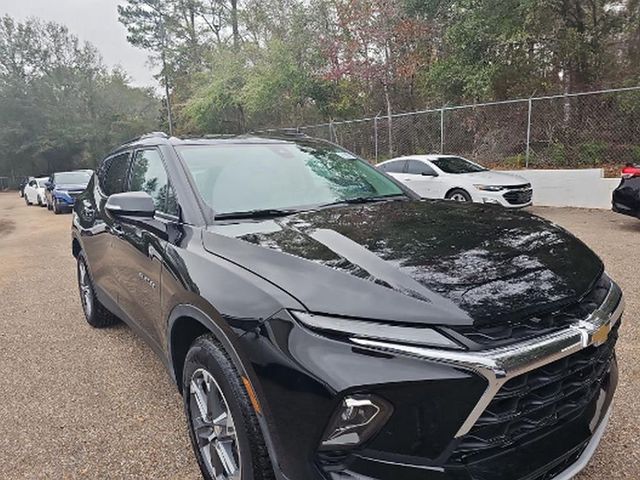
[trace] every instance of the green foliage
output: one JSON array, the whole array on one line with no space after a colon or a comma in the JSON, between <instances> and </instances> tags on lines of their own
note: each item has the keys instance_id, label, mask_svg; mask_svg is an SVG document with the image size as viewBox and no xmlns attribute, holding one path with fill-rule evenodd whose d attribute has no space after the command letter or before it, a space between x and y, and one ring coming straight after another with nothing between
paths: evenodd
<instances>
[{"instance_id":1,"label":"green foliage","mask_svg":"<svg viewBox=\"0 0 640 480\"><path fill-rule=\"evenodd\" d=\"M518 154L512 156L506 157L503 162L500 163L500 168L511 169L520 169L525 168L526 164L526 156L523 154Z\"/></svg>"},{"instance_id":2,"label":"green foliage","mask_svg":"<svg viewBox=\"0 0 640 480\"><path fill-rule=\"evenodd\" d=\"M42 174L57 170L79 167L93 167L97 160L120 142L136 134L153 129L157 123L158 104L151 91L129 87L127 76L121 70L107 71L101 62L98 52L90 44L82 44L61 25L30 20L21 24L6 16L0 19L0 172L5 175Z\"/></svg>"},{"instance_id":3,"label":"green foliage","mask_svg":"<svg viewBox=\"0 0 640 480\"><path fill-rule=\"evenodd\" d=\"M553 143L547 148L546 154L550 160L553 166L559 167L566 166L567 159L565 145L560 143Z\"/></svg>"},{"instance_id":4,"label":"green foliage","mask_svg":"<svg viewBox=\"0 0 640 480\"><path fill-rule=\"evenodd\" d=\"M636 164L640 164L640 145L636 146L633 146L631 150L631 155L634 163Z\"/></svg>"},{"instance_id":5,"label":"green foliage","mask_svg":"<svg viewBox=\"0 0 640 480\"><path fill-rule=\"evenodd\" d=\"M594 141L590 142L585 142L579 146L579 157L578 161L582 164L586 165L597 166L602 165L606 159L605 155L608 148L608 144L600 141Z\"/></svg>"}]
</instances>

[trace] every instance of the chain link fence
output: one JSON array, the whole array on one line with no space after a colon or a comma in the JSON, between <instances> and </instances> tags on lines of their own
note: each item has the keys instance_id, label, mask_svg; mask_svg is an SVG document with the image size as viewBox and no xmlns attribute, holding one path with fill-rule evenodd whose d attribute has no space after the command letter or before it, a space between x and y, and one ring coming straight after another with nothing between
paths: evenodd
<instances>
[{"instance_id":1,"label":"chain link fence","mask_svg":"<svg viewBox=\"0 0 640 480\"><path fill-rule=\"evenodd\" d=\"M452 106L415 112L298 127L299 131L311 136L330 140L376 163L399 155L436 153L453 154L464 156L488 166L503 168L554 168L615 167L631 162L640 163L640 87L625 88L573 94L536 97L471 105Z\"/></svg>"}]
</instances>

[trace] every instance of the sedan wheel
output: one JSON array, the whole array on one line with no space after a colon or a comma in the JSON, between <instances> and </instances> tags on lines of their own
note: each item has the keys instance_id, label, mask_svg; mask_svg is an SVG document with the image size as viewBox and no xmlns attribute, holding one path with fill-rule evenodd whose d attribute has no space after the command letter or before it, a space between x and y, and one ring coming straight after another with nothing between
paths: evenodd
<instances>
[{"instance_id":1,"label":"sedan wheel","mask_svg":"<svg viewBox=\"0 0 640 480\"><path fill-rule=\"evenodd\" d=\"M207 370L200 368L193 373L189 386L190 420L204 464L210 476L217 480L241 480L241 461L234 421L224 394L213 377Z\"/></svg>"},{"instance_id":2,"label":"sedan wheel","mask_svg":"<svg viewBox=\"0 0 640 480\"><path fill-rule=\"evenodd\" d=\"M445 198L451 200L458 202L471 202L472 200L470 195L465 191L461 189L456 189L452 190L448 193L447 194Z\"/></svg>"},{"instance_id":3,"label":"sedan wheel","mask_svg":"<svg viewBox=\"0 0 640 480\"><path fill-rule=\"evenodd\" d=\"M464 202L468 200L460 193L456 193L451 196L451 199L455 201Z\"/></svg>"}]
</instances>

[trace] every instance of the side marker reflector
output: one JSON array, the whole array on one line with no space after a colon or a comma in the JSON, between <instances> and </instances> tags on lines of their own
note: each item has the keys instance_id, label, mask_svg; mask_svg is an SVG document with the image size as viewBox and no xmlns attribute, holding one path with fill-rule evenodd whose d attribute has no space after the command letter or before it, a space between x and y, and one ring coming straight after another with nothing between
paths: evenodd
<instances>
[{"instance_id":1,"label":"side marker reflector","mask_svg":"<svg viewBox=\"0 0 640 480\"><path fill-rule=\"evenodd\" d=\"M251 402L254 409L257 414L262 415L262 409L255 392L249 379L242 375L242 380L245 387L249 396Z\"/></svg>"}]
</instances>

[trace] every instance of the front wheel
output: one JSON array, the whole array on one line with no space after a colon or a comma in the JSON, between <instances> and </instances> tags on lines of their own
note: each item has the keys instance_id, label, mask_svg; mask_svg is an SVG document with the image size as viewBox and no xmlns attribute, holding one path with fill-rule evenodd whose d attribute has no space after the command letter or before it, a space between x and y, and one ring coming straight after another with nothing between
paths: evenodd
<instances>
[{"instance_id":1,"label":"front wheel","mask_svg":"<svg viewBox=\"0 0 640 480\"><path fill-rule=\"evenodd\" d=\"M29 202L28 197L25 193L24 197L25 203L28 207L29 206L31 205L31 202Z\"/></svg>"},{"instance_id":2,"label":"front wheel","mask_svg":"<svg viewBox=\"0 0 640 480\"><path fill-rule=\"evenodd\" d=\"M96 295L92 279L88 269L86 258L82 251L78 254L77 261L77 275L80 297L83 310L87 322L94 328L104 328L112 326L119 323L119 319L103 306L98 299Z\"/></svg>"},{"instance_id":3,"label":"front wheel","mask_svg":"<svg viewBox=\"0 0 640 480\"><path fill-rule=\"evenodd\" d=\"M62 213L62 209L59 205L58 201L54 197L53 202L53 206L52 208L55 215L60 214Z\"/></svg>"},{"instance_id":4,"label":"front wheel","mask_svg":"<svg viewBox=\"0 0 640 480\"><path fill-rule=\"evenodd\" d=\"M191 442L203 476L207 480L272 480L274 476L266 446L261 431L256 413L244 384L248 380L243 379L224 350L212 335L205 335L198 338L187 353L182 380L185 412L188 420Z\"/></svg>"},{"instance_id":5,"label":"front wheel","mask_svg":"<svg viewBox=\"0 0 640 480\"><path fill-rule=\"evenodd\" d=\"M454 189L447 193L446 197L444 198L451 200L459 202L471 202L472 200L470 195L465 190L459 189Z\"/></svg>"}]
</instances>

